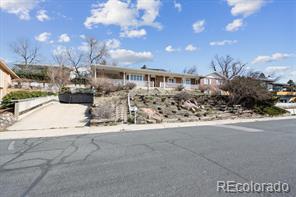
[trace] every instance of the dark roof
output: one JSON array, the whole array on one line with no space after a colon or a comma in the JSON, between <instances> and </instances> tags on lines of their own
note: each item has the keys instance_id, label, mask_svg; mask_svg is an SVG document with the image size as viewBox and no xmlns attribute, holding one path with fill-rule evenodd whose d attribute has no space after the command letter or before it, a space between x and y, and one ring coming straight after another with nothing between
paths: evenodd
<instances>
[{"instance_id":1,"label":"dark roof","mask_svg":"<svg viewBox=\"0 0 296 197\"><path fill-rule=\"evenodd\" d=\"M144 65L140 68L142 69L151 70L157 71L168 72L164 69L152 68L150 68L145 65Z\"/></svg>"}]
</instances>

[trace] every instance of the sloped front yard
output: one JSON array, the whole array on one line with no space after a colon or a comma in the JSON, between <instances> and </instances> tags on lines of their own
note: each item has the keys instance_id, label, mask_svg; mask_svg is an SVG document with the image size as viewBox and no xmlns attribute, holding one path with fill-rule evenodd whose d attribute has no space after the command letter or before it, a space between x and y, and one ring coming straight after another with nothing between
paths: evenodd
<instances>
[{"instance_id":1,"label":"sloped front yard","mask_svg":"<svg viewBox=\"0 0 296 197\"><path fill-rule=\"evenodd\" d=\"M181 92L174 95L136 95L133 97L132 104L138 107L139 111L137 115L137 123L141 124L150 123L173 122L185 122L189 121L212 120L228 119L243 118L247 118L262 117L253 111L244 109L238 105L229 106L223 96L216 96L212 97L199 95L197 96L189 94L186 92Z\"/></svg>"}]
</instances>

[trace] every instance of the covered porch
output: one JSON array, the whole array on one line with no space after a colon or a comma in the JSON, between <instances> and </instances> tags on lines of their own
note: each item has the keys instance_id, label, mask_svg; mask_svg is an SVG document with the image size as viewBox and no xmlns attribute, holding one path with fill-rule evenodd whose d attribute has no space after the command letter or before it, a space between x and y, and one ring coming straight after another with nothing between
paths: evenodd
<instances>
[{"instance_id":1,"label":"covered porch","mask_svg":"<svg viewBox=\"0 0 296 197\"><path fill-rule=\"evenodd\" d=\"M96 78L105 78L111 81L116 84L120 84L125 85L128 83L135 83L137 88L155 88L153 87L169 89L177 88L178 86L182 86L186 89L195 89L199 88L198 84L199 78L198 76L183 74L173 73L161 71L157 71L144 69L140 69L122 68L113 66L113 67L108 69L104 68L100 68L101 66L96 69Z\"/></svg>"}]
</instances>

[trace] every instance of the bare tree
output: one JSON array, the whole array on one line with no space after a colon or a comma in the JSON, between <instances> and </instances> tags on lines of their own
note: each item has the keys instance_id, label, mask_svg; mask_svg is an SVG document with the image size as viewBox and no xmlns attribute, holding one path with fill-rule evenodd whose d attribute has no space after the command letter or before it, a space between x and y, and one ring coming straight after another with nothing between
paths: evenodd
<instances>
[{"instance_id":1,"label":"bare tree","mask_svg":"<svg viewBox=\"0 0 296 197\"><path fill-rule=\"evenodd\" d=\"M19 56L22 62L25 66L27 69L28 67L28 65L38 62L40 57L40 52L39 54L40 49L39 47L31 45L29 41L26 39L22 39L15 42L13 42L10 46L13 52L18 56Z\"/></svg>"},{"instance_id":2,"label":"bare tree","mask_svg":"<svg viewBox=\"0 0 296 197\"><path fill-rule=\"evenodd\" d=\"M67 54L65 53L60 53L56 54L53 54L52 58L55 64L56 64L61 67L64 67L67 61Z\"/></svg>"},{"instance_id":3,"label":"bare tree","mask_svg":"<svg viewBox=\"0 0 296 197\"><path fill-rule=\"evenodd\" d=\"M66 53L62 53L58 54L54 54L53 56L54 63L58 66L54 66L48 69L48 75L52 83L58 86L59 90L60 90L68 84L70 80L70 69L64 66L67 60L67 58Z\"/></svg>"},{"instance_id":4,"label":"bare tree","mask_svg":"<svg viewBox=\"0 0 296 197\"><path fill-rule=\"evenodd\" d=\"M278 81L280 78L280 76L276 76L276 74L274 73L270 73L267 77L263 72L257 71L249 71L245 76L253 79L262 80L267 80Z\"/></svg>"},{"instance_id":5,"label":"bare tree","mask_svg":"<svg viewBox=\"0 0 296 197\"><path fill-rule=\"evenodd\" d=\"M197 74L197 67L195 66L191 66L193 67L185 68L183 71L183 73L188 74Z\"/></svg>"},{"instance_id":6,"label":"bare tree","mask_svg":"<svg viewBox=\"0 0 296 197\"><path fill-rule=\"evenodd\" d=\"M213 71L217 72L222 75L227 79L230 80L237 76L238 76L242 75L245 69L246 64L241 63L240 61L236 61L231 57L228 55L225 57L223 57L215 56L214 60L212 60L211 65L211 69L212 67Z\"/></svg>"},{"instance_id":7,"label":"bare tree","mask_svg":"<svg viewBox=\"0 0 296 197\"><path fill-rule=\"evenodd\" d=\"M82 76L80 69L82 66L81 62L82 64L83 55L85 55L81 52L77 50L72 49L74 48L70 48L66 50L67 61L68 61L70 65L74 70L75 74L77 78L81 78Z\"/></svg>"},{"instance_id":8,"label":"bare tree","mask_svg":"<svg viewBox=\"0 0 296 197\"><path fill-rule=\"evenodd\" d=\"M262 72L260 71L249 70L244 76L248 78L250 78L258 80L263 79L267 79L266 75Z\"/></svg>"},{"instance_id":9,"label":"bare tree","mask_svg":"<svg viewBox=\"0 0 296 197\"><path fill-rule=\"evenodd\" d=\"M85 40L87 44L87 62L90 67L94 65L95 64L106 64L106 58L108 55L108 50L105 42L100 42L94 38L90 37L87 37ZM94 75L96 75L95 68L94 66ZM95 77L96 79L96 76Z\"/></svg>"}]
</instances>

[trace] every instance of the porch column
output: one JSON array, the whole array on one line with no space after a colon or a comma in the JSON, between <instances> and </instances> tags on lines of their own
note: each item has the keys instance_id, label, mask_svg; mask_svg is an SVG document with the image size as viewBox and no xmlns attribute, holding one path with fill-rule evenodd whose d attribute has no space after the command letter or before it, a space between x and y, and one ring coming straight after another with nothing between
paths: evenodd
<instances>
[{"instance_id":1,"label":"porch column","mask_svg":"<svg viewBox=\"0 0 296 197\"><path fill-rule=\"evenodd\" d=\"M150 74L148 74L148 90L150 87Z\"/></svg>"},{"instance_id":2,"label":"porch column","mask_svg":"<svg viewBox=\"0 0 296 197\"><path fill-rule=\"evenodd\" d=\"M123 85L126 85L126 72L124 72L123 75Z\"/></svg>"},{"instance_id":3,"label":"porch column","mask_svg":"<svg viewBox=\"0 0 296 197\"><path fill-rule=\"evenodd\" d=\"M165 76L163 76L163 88L165 88L166 87L165 82Z\"/></svg>"}]
</instances>

